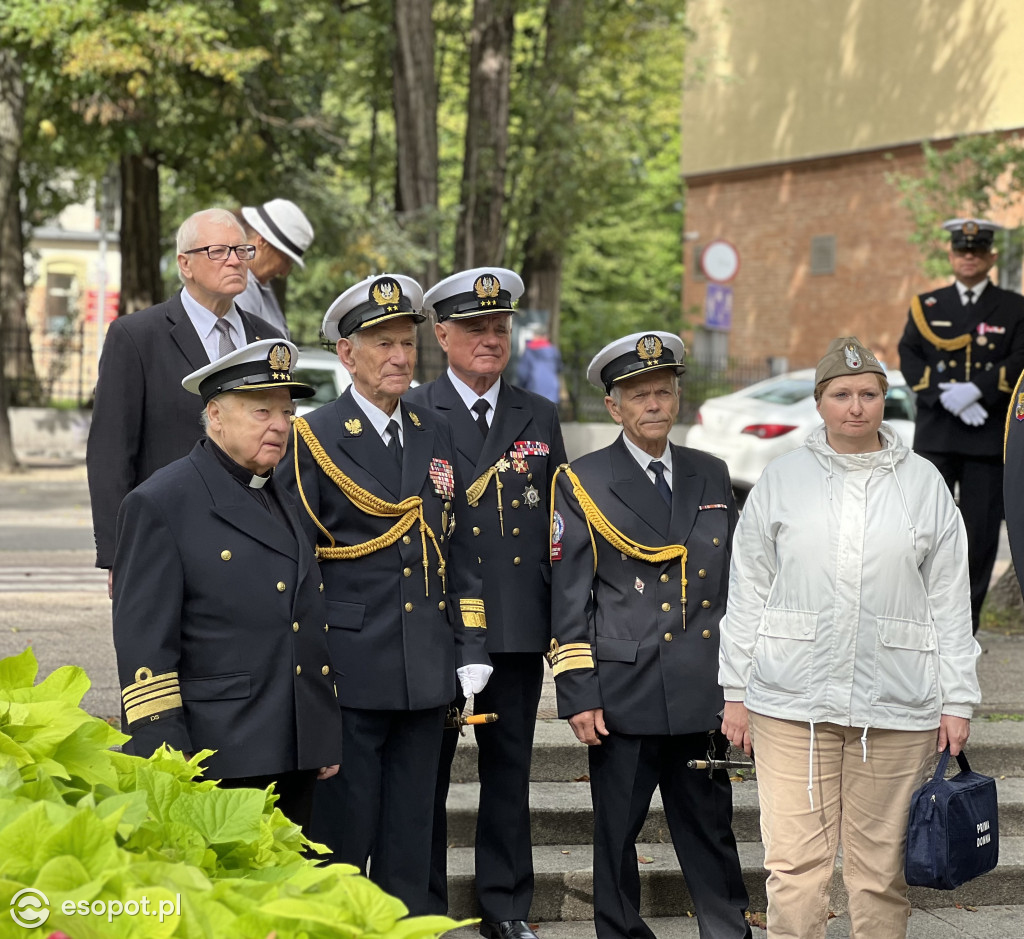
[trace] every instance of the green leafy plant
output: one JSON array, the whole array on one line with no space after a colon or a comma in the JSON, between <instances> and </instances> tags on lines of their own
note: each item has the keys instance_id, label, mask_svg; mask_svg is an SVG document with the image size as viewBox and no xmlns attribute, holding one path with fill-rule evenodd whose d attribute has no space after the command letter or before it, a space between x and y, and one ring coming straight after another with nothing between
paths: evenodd
<instances>
[{"instance_id":1,"label":"green leafy plant","mask_svg":"<svg viewBox=\"0 0 1024 939\"><path fill-rule=\"evenodd\" d=\"M35 685L39 666L31 650L0 661L0 906L28 887L43 893L49 905L43 936L59 930L76 939L119 937L187 937L193 939L337 938L426 939L463 925L446 917L408 917L406 907L347 865L325 865L305 855L323 847L311 844L275 805L278 797L270 790L221 790L213 780L201 780L202 762L212 751L200 751L190 760L164 747L146 760L112 749L129 738L78 706L91 683L82 669L65 665ZM0 917L0 937L25 937L25 929L5 914Z\"/></svg>"}]
</instances>

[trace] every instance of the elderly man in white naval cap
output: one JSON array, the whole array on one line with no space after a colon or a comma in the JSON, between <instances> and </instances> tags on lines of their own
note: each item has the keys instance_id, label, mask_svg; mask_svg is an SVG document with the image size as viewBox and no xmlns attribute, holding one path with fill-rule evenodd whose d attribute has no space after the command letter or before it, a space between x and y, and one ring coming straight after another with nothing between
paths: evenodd
<instances>
[{"instance_id":1,"label":"elderly man in white naval cap","mask_svg":"<svg viewBox=\"0 0 1024 939\"><path fill-rule=\"evenodd\" d=\"M328 605L328 639L337 672L344 760L340 773L317 792L313 825L315 837L333 849L335 860L356 865L417 915L427 912L435 781L447 708L460 682L477 692L485 687L490 668L484 645L486 622L480 568L466 517L465 483L459 478L453 434L447 421L428 409L408 406L400 400L412 379L423 294L414 278L380 273L346 290L328 309L321 327L353 379L342 396L294 423L293 450L281 473L305 507L307 537L320 559Z\"/></svg>"},{"instance_id":2,"label":"elderly man in white naval cap","mask_svg":"<svg viewBox=\"0 0 1024 939\"><path fill-rule=\"evenodd\" d=\"M556 473L552 509L552 640L550 654L560 716L568 719L579 741L587 743L594 814L594 902L597 939L655 938L640 914L640 883L635 846L655 788L660 788L673 845L692 897L702 938L735 939L751 936L744 915L748 902L731 826L732 796L728 773L689 770L686 762L723 754L728 744L719 727L724 694L718 683L719 622L725 612L731 541L737 517L728 470L721 459L668 442L679 407L679 376L683 371L684 343L674 334L653 330L626 336L606 346L590 363L587 379L606 392L605 407L624 431L614 443L574 461Z\"/></svg>"},{"instance_id":3,"label":"elderly man in white naval cap","mask_svg":"<svg viewBox=\"0 0 1024 939\"><path fill-rule=\"evenodd\" d=\"M327 616L319 569L299 523L297 507L278 486L273 470L286 452L294 397L309 397L315 390L291 377L298 350L286 340L261 340L234 351L184 377L180 386L202 400L205 434L188 455L160 469L126 496L118 514L113 601L113 634L130 752L146 757L163 743L189 754L205 749L217 751L204 761L207 777L223 780L224 787L276 787L280 808L307 832L316 781L335 774L340 756L340 723L327 638L323 626Z\"/></svg>"},{"instance_id":4,"label":"elderly man in white naval cap","mask_svg":"<svg viewBox=\"0 0 1024 939\"><path fill-rule=\"evenodd\" d=\"M288 277L294 265L305 268L303 257L314 239L313 227L301 209L292 201L285 199L275 199L258 206L246 206L241 209L239 215L248 237L257 250L250 264L246 288L237 298L238 305L243 309L266 320L276 326L286 337L290 336L285 317L273 289L272 280Z\"/></svg>"}]
</instances>

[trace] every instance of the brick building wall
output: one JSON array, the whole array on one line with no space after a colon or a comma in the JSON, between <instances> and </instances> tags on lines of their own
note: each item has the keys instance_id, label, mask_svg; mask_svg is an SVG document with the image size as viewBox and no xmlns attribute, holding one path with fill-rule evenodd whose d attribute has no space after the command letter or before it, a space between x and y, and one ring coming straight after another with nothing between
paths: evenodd
<instances>
[{"instance_id":1,"label":"brick building wall","mask_svg":"<svg viewBox=\"0 0 1024 939\"><path fill-rule=\"evenodd\" d=\"M740 358L786 357L790 369L816 364L830 339L840 335L856 335L890 365L898 366L897 345L905 324L911 296L948 281L927 279L923 272L921 251L908 240L913 223L900 204L898 191L885 181L887 172L918 173L923 162L919 146L912 146L687 178L683 304L688 346L693 342L693 326L701 324L706 284L695 261L701 248L715 238L725 238L738 249L740 269L733 283L732 328L728 338L728 355ZM818 238L818 263L828 261L829 238L834 239L834 267L831 273L812 273L812 242Z\"/></svg>"}]
</instances>

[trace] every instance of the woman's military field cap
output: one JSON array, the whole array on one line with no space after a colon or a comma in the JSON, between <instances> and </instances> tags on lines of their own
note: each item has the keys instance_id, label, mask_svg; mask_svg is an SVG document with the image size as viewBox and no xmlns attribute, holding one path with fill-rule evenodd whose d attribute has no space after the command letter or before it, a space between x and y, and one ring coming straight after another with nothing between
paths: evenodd
<instances>
[{"instance_id":1,"label":"woman's military field cap","mask_svg":"<svg viewBox=\"0 0 1024 939\"><path fill-rule=\"evenodd\" d=\"M952 249L963 251L975 249L982 251L989 251L993 244L995 231L1004 230L1002 225L985 220L972 218L968 219L957 218L948 220L942 224L943 229L950 232L950 244Z\"/></svg>"},{"instance_id":2,"label":"woman's military field cap","mask_svg":"<svg viewBox=\"0 0 1024 939\"><path fill-rule=\"evenodd\" d=\"M292 378L291 371L298 359L298 351L294 343L281 339L266 339L250 343L187 375L182 381L182 387L187 391L201 396L204 404L216 395L227 392L239 392L277 388L288 388L293 399L309 397L317 393L313 387Z\"/></svg>"},{"instance_id":3,"label":"woman's military field cap","mask_svg":"<svg viewBox=\"0 0 1024 939\"><path fill-rule=\"evenodd\" d=\"M398 317L408 316L418 323L426 318L422 312L423 292L419 283L410 276L385 274L371 276L345 291L331 305L323 318L322 331L325 338L333 343L356 332Z\"/></svg>"},{"instance_id":4,"label":"woman's military field cap","mask_svg":"<svg viewBox=\"0 0 1024 939\"><path fill-rule=\"evenodd\" d=\"M424 297L424 310L434 312L439 323L451 319L461 319L496 313L515 313L515 303L524 291L523 281L514 271L497 267L481 267L453 274L432 287Z\"/></svg>"},{"instance_id":5,"label":"woman's military field cap","mask_svg":"<svg viewBox=\"0 0 1024 939\"><path fill-rule=\"evenodd\" d=\"M670 368L678 375L685 373L685 346L678 335L661 331L635 333L614 341L606 346L592 359L587 371L587 378L593 384L609 393L616 382L655 370Z\"/></svg>"},{"instance_id":6,"label":"woman's military field cap","mask_svg":"<svg viewBox=\"0 0 1024 939\"><path fill-rule=\"evenodd\" d=\"M864 347L856 337L840 337L831 341L825 354L816 366L815 375L815 386L837 377L867 373L875 373L885 377L885 369L871 351Z\"/></svg>"}]
</instances>

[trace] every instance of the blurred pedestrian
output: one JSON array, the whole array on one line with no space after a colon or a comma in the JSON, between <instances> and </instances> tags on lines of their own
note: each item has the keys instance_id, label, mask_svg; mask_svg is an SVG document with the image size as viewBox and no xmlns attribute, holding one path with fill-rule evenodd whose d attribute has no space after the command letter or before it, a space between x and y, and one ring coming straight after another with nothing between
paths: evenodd
<instances>
[{"instance_id":1,"label":"blurred pedestrian","mask_svg":"<svg viewBox=\"0 0 1024 939\"><path fill-rule=\"evenodd\" d=\"M312 225L299 207L288 199L275 199L258 206L243 207L239 214L248 238L256 248L255 256L250 264L246 288L238 298L238 305L243 309L260 317L273 324L287 338L291 338L285 316L273 288L272 280L288 278L294 264L304 269L303 255L313 241L314 233Z\"/></svg>"},{"instance_id":2,"label":"blurred pedestrian","mask_svg":"<svg viewBox=\"0 0 1024 939\"><path fill-rule=\"evenodd\" d=\"M562 370L562 362L560 351L549 341L546 330L541 328L527 341L525 350L519 360L516 371L516 382L524 388L540 395L557 404L559 400L559 375Z\"/></svg>"},{"instance_id":3,"label":"blurred pedestrian","mask_svg":"<svg viewBox=\"0 0 1024 939\"><path fill-rule=\"evenodd\" d=\"M950 234L949 260L956 280L952 285L915 296L899 349L901 372L918 396L914 450L936 465L951 492L956 494L966 528L969 554L973 629L976 633L997 554L1003 510L1002 491L1002 452L1005 422L1012 389L1024 366L1024 297L993 284L987 276L998 257L992 241L1000 225L981 219L952 219L942 225Z\"/></svg>"}]
</instances>

